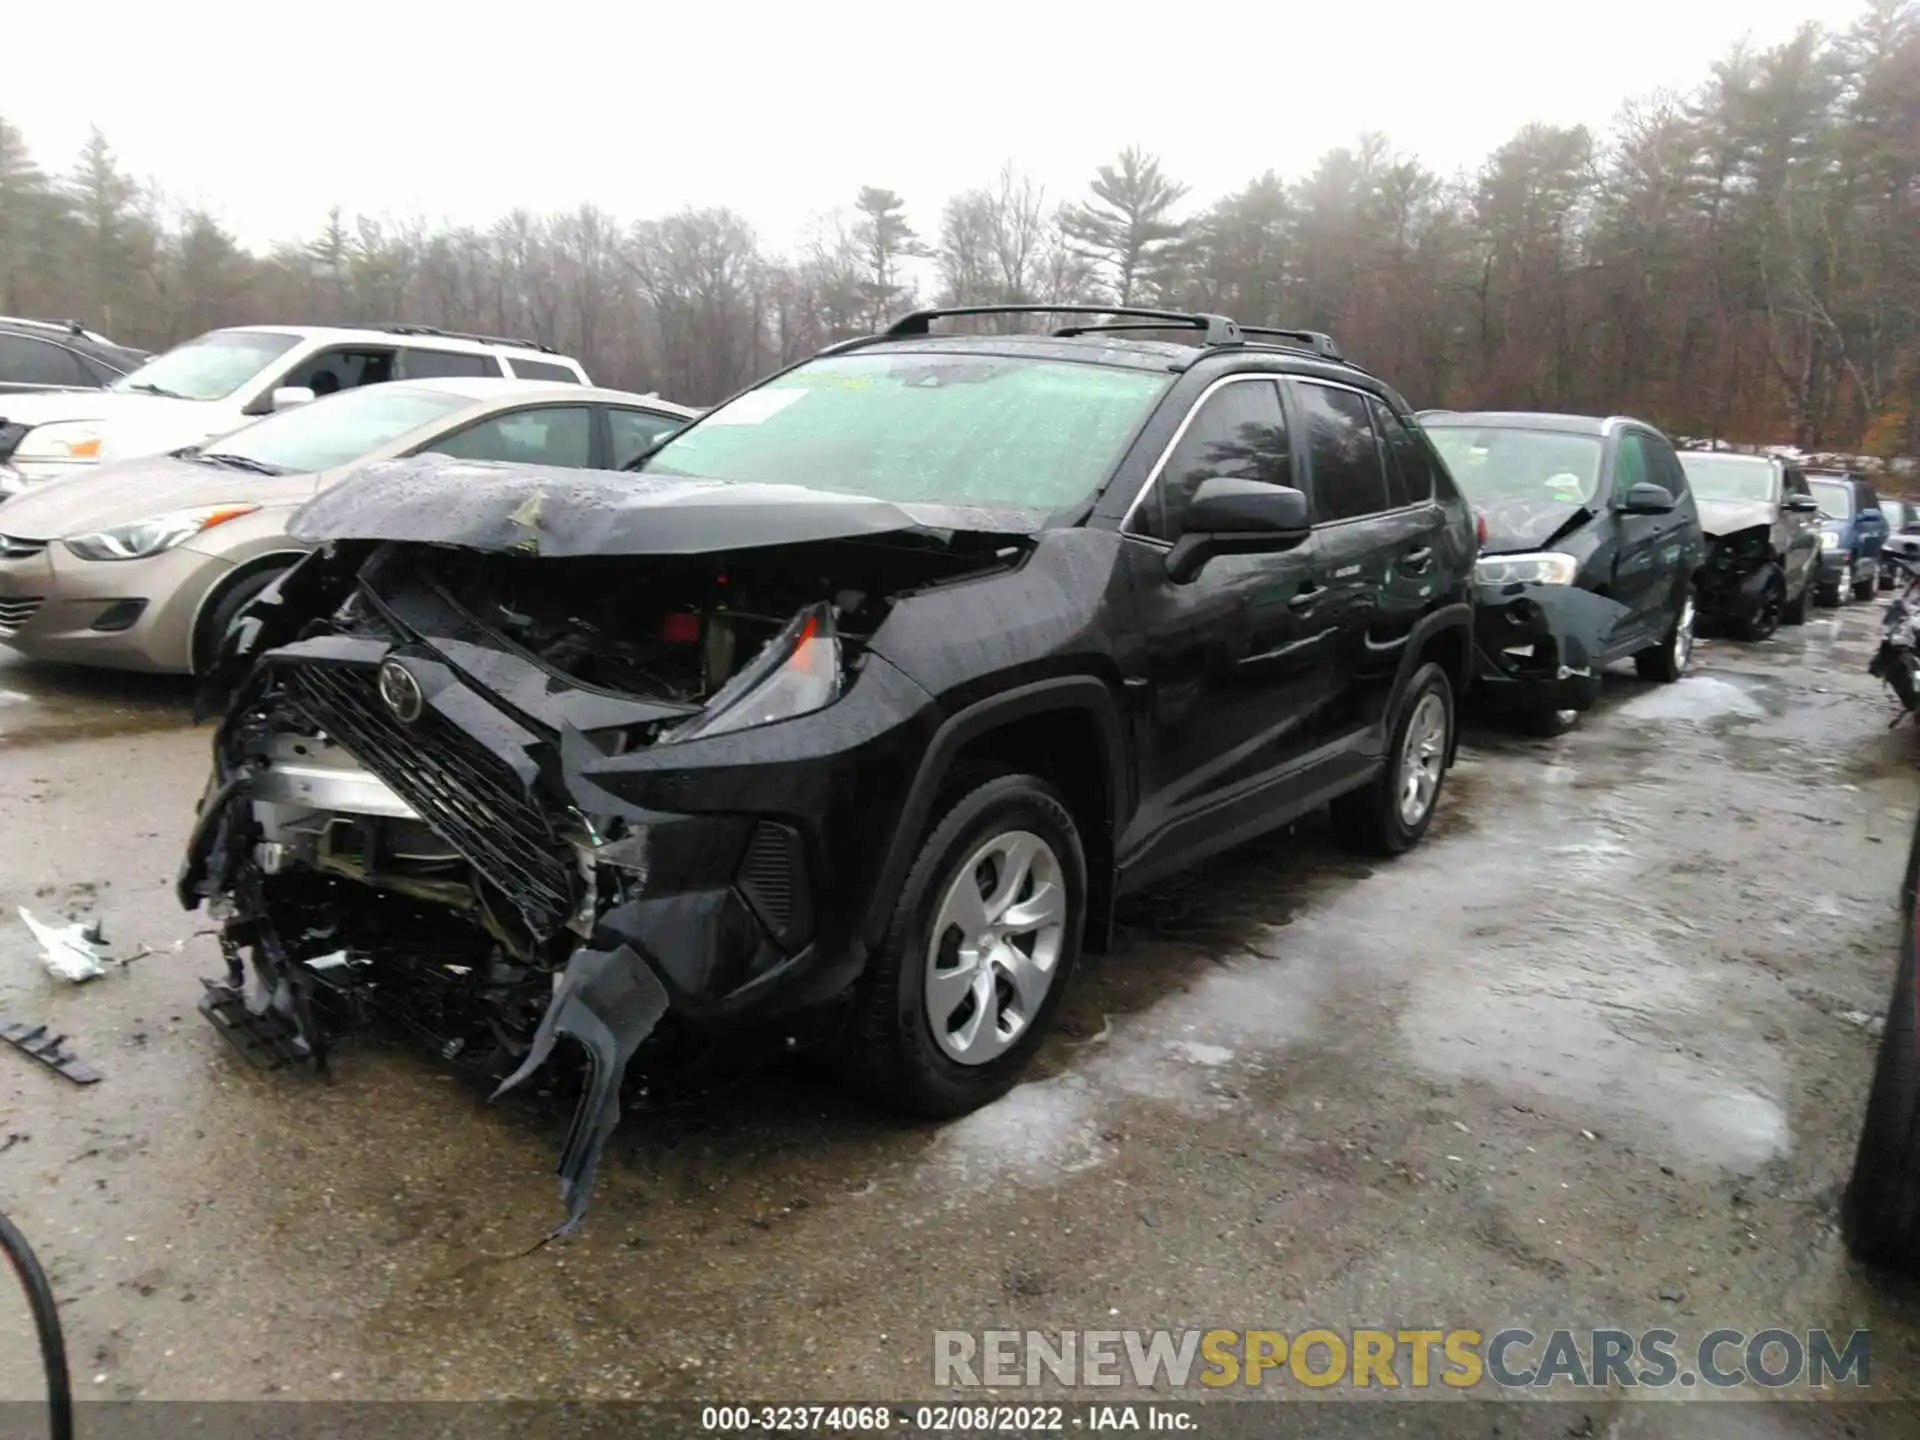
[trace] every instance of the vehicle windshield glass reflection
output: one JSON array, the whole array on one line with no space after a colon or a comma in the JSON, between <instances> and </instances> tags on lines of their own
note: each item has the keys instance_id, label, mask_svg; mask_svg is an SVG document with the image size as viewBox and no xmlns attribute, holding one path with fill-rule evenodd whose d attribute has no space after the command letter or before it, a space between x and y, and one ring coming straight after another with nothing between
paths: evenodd
<instances>
[{"instance_id":1,"label":"vehicle windshield glass reflection","mask_svg":"<svg viewBox=\"0 0 1920 1440\"><path fill-rule=\"evenodd\" d=\"M1680 459L1691 489L1698 500L1740 502L1769 502L1775 498L1773 468L1767 461L1748 457L1682 453Z\"/></svg>"},{"instance_id":2,"label":"vehicle windshield glass reflection","mask_svg":"<svg viewBox=\"0 0 1920 1440\"><path fill-rule=\"evenodd\" d=\"M1430 421L1425 427L1458 484L1472 502L1483 505L1500 501L1553 502L1570 505L1591 505L1597 497L1602 455L1601 440L1596 436L1497 427L1455 426Z\"/></svg>"}]
</instances>

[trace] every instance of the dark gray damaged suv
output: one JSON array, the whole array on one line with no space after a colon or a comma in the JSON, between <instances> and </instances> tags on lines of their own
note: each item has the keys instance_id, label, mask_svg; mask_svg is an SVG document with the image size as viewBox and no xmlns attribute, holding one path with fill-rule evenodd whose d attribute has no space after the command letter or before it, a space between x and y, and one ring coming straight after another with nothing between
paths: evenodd
<instances>
[{"instance_id":1,"label":"dark gray damaged suv","mask_svg":"<svg viewBox=\"0 0 1920 1440\"><path fill-rule=\"evenodd\" d=\"M1104 945L1116 896L1330 802L1342 835L1388 854L1426 832L1455 746L1454 697L1469 675L1474 519L1401 397L1316 334L1245 329L1220 316L1118 311L1046 334L938 334L930 322L971 311L917 312L882 335L835 346L715 408L619 474L477 464L427 456L378 467L319 496L291 524L317 550L253 604L230 632L210 699L223 709L210 781L178 883L184 905L216 904L229 971L202 1007L245 1052L266 1064L325 1059L328 1037L363 1016L390 1015L507 1089L540 1068L562 1035L586 1052L586 1087L560 1163L569 1227L584 1213L600 1148L618 1120L622 1077L653 1086L745 1033L820 1045L891 1100L930 1115L958 1115L1006 1091L1038 1046L1083 944Z\"/></svg>"}]
</instances>

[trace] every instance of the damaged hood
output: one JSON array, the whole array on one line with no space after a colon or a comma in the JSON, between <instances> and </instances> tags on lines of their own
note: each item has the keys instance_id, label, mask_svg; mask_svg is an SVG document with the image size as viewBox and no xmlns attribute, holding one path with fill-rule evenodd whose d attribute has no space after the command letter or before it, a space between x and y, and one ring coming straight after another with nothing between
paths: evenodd
<instances>
[{"instance_id":1,"label":"damaged hood","mask_svg":"<svg viewBox=\"0 0 1920 1440\"><path fill-rule=\"evenodd\" d=\"M1739 501L1702 499L1696 496L1696 503L1703 531L1709 537L1722 537L1755 527L1770 527L1774 519L1774 507L1767 501Z\"/></svg>"},{"instance_id":2,"label":"damaged hood","mask_svg":"<svg viewBox=\"0 0 1920 1440\"><path fill-rule=\"evenodd\" d=\"M228 504L293 505L312 496L316 483L315 475L264 476L162 455L89 467L85 472L35 485L0 504L0 533L33 539L53 539L134 522L179 509Z\"/></svg>"},{"instance_id":3,"label":"damaged hood","mask_svg":"<svg viewBox=\"0 0 1920 1440\"><path fill-rule=\"evenodd\" d=\"M901 503L794 486L738 483L641 472L612 472L459 460L429 455L374 464L320 494L294 514L289 532L300 541L373 540L407 541L554 557L632 554L695 554L909 531L959 531L1029 537L1044 528L1047 516L1037 511Z\"/></svg>"},{"instance_id":4,"label":"damaged hood","mask_svg":"<svg viewBox=\"0 0 1920 1440\"><path fill-rule=\"evenodd\" d=\"M1590 515L1589 508L1580 502L1528 496L1524 497L1501 497L1479 503L1478 508L1486 523L1486 540L1480 549L1484 555L1533 551L1547 547Z\"/></svg>"}]
</instances>

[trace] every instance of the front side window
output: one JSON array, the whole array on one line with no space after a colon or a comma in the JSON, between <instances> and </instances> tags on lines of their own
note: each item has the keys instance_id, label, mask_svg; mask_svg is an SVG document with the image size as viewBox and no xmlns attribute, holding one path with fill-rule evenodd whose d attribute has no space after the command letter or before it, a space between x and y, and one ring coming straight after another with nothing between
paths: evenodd
<instances>
[{"instance_id":1,"label":"front side window","mask_svg":"<svg viewBox=\"0 0 1920 1440\"><path fill-rule=\"evenodd\" d=\"M195 456L204 463L219 465L237 462L272 473L309 473L334 468L360 459L420 427L469 407L473 402L461 397L399 385L356 391L275 414L230 435L205 444Z\"/></svg>"},{"instance_id":2,"label":"front side window","mask_svg":"<svg viewBox=\"0 0 1920 1440\"><path fill-rule=\"evenodd\" d=\"M1616 500L1624 500L1636 486L1652 482L1652 471L1645 437L1638 432L1628 431L1622 435L1615 461L1614 492Z\"/></svg>"},{"instance_id":3,"label":"front side window","mask_svg":"<svg viewBox=\"0 0 1920 1440\"><path fill-rule=\"evenodd\" d=\"M1367 398L1358 392L1301 381L1294 386L1300 400L1312 462L1313 501L1316 520L1332 522L1375 514L1390 508L1381 446L1373 428Z\"/></svg>"},{"instance_id":4,"label":"front side window","mask_svg":"<svg viewBox=\"0 0 1920 1440\"><path fill-rule=\"evenodd\" d=\"M589 410L583 406L528 408L493 417L427 445L426 452L475 461L492 461L585 469L591 461L591 426Z\"/></svg>"},{"instance_id":5,"label":"front side window","mask_svg":"<svg viewBox=\"0 0 1920 1440\"><path fill-rule=\"evenodd\" d=\"M1423 425L1460 489L1472 503L1482 506L1503 502L1551 503L1558 505L1592 505L1598 497L1603 447L1599 436L1497 426L1446 423L1445 417L1434 417ZM1644 455L1639 456L1641 474L1645 472Z\"/></svg>"},{"instance_id":6,"label":"front side window","mask_svg":"<svg viewBox=\"0 0 1920 1440\"><path fill-rule=\"evenodd\" d=\"M608 413L611 446L610 469L625 469L662 437L683 426L687 422L681 418L648 411L613 408Z\"/></svg>"},{"instance_id":7,"label":"front side window","mask_svg":"<svg viewBox=\"0 0 1920 1440\"><path fill-rule=\"evenodd\" d=\"M1770 462L1748 457L1689 452L1680 456L1679 463L1696 498L1709 501L1764 502L1774 499L1774 470Z\"/></svg>"},{"instance_id":8,"label":"front side window","mask_svg":"<svg viewBox=\"0 0 1920 1440\"><path fill-rule=\"evenodd\" d=\"M385 348L337 347L318 352L298 364L277 382L278 386L308 388L319 398L364 386L387 383L394 379L395 351Z\"/></svg>"},{"instance_id":9,"label":"front side window","mask_svg":"<svg viewBox=\"0 0 1920 1440\"><path fill-rule=\"evenodd\" d=\"M226 398L259 376L269 365L300 342L298 336L264 332L229 330L215 331L171 349L114 382L109 388L117 392L148 393L173 398L210 401Z\"/></svg>"},{"instance_id":10,"label":"front side window","mask_svg":"<svg viewBox=\"0 0 1920 1440\"><path fill-rule=\"evenodd\" d=\"M1180 535L1184 512L1201 483L1210 478L1225 477L1287 486L1293 483L1288 434L1277 385L1269 378L1238 380L1220 387L1201 402L1171 453L1153 492L1134 515L1131 532L1171 542Z\"/></svg>"},{"instance_id":11,"label":"front side window","mask_svg":"<svg viewBox=\"0 0 1920 1440\"><path fill-rule=\"evenodd\" d=\"M735 482L788 485L907 503L1004 506L1055 512L1076 508L1098 492L1125 448L1173 381L1168 373L1088 363L996 355L872 352L816 359L731 400L673 437L642 465L646 471Z\"/></svg>"},{"instance_id":12,"label":"front side window","mask_svg":"<svg viewBox=\"0 0 1920 1440\"><path fill-rule=\"evenodd\" d=\"M0 334L0 382L16 385L71 387L89 384L88 378L74 355L62 346L24 336Z\"/></svg>"}]
</instances>

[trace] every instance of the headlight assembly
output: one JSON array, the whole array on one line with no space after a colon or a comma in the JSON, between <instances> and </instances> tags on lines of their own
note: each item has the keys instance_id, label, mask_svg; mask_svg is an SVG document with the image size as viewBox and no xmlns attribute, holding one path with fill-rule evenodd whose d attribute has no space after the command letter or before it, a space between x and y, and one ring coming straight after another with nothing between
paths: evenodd
<instances>
[{"instance_id":1,"label":"headlight assembly","mask_svg":"<svg viewBox=\"0 0 1920 1440\"><path fill-rule=\"evenodd\" d=\"M717 690L704 711L661 737L665 741L680 741L737 731L803 715L823 708L839 697L843 684L841 654L832 605L822 602L804 608L758 655Z\"/></svg>"},{"instance_id":2,"label":"headlight assembly","mask_svg":"<svg viewBox=\"0 0 1920 1440\"><path fill-rule=\"evenodd\" d=\"M35 426L22 438L12 457L17 462L49 461L93 463L100 459L103 437L97 423L85 421L61 421Z\"/></svg>"},{"instance_id":3,"label":"headlight assembly","mask_svg":"<svg viewBox=\"0 0 1920 1440\"><path fill-rule=\"evenodd\" d=\"M1832 531L1823 531L1821 535L1821 550L1830 551L1840 549L1842 544L1840 535Z\"/></svg>"},{"instance_id":4,"label":"headlight assembly","mask_svg":"<svg viewBox=\"0 0 1920 1440\"><path fill-rule=\"evenodd\" d=\"M1488 585L1531 584L1570 585L1574 583L1578 570L1578 563L1574 556L1557 552L1484 556L1475 562L1474 577L1477 582Z\"/></svg>"},{"instance_id":5,"label":"headlight assembly","mask_svg":"<svg viewBox=\"0 0 1920 1440\"><path fill-rule=\"evenodd\" d=\"M254 512L260 507L249 505L228 505L176 511L92 532L66 537L62 543L77 557L91 561L112 561L144 558L161 553L214 526Z\"/></svg>"}]
</instances>

